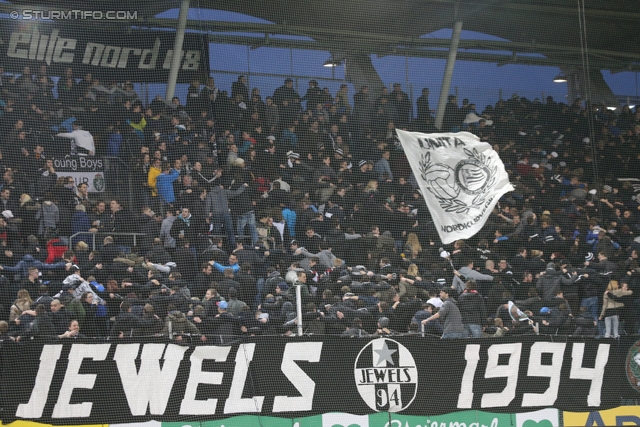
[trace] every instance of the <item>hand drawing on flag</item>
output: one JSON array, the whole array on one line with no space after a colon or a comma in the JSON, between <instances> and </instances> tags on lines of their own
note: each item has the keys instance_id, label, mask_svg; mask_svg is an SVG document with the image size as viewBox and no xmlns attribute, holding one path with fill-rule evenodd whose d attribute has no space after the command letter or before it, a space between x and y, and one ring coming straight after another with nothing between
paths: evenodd
<instances>
[{"instance_id":1,"label":"hand drawing on flag","mask_svg":"<svg viewBox=\"0 0 640 427\"><path fill-rule=\"evenodd\" d=\"M479 152L475 149L471 150L465 148L463 151L469 158L460 160L453 168L443 163L433 164L431 160L431 151L423 154L420 163L421 178L428 183L427 190L437 198L444 212L468 213L473 209L481 209L487 194L495 182L497 170L497 166L493 164L492 159ZM464 193L475 196L468 205L459 198L461 189Z\"/></svg>"}]
</instances>

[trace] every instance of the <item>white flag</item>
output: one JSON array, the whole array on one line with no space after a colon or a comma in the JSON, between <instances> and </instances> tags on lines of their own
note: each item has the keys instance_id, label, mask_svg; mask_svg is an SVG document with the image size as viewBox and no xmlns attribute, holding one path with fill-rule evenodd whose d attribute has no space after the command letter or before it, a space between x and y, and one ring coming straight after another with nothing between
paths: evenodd
<instances>
[{"instance_id":1,"label":"white flag","mask_svg":"<svg viewBox=\"0 0 640 427\"><path fill-rule=\"evenodd\" d=\"M485 224L489 215L502 195L513 190L501 159L488 143L482 142L474 135L468 132L427 134L397 130L398 136L443 243L447 244L459 239L466 239L475 235Z\"/></svg>"}]
</instances>

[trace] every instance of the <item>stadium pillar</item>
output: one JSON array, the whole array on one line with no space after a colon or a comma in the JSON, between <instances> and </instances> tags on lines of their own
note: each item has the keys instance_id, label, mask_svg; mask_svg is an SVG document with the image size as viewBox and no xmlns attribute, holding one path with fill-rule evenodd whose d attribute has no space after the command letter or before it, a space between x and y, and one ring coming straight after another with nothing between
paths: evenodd
<instances>
[{"instance_id":1,"label":"stadium pillar","mask_svg":"<svg viewBox=\"0 0 640 427\"><path fill-rule=\"evenodd\" d=\"M302 336L303 332L302 317L302 307L301 288L301 284L300 282L296 282L296 300L297 320L297 324L298 336Z\"/></svg>"},{"instance_id":2,"label":"stadium pillar","mask_svg":"<svg viewBox=\"0 0 640 427\"><path fill-rule=\"evenodd\" d=\"M441 131L444 115L446 105L453 73L463 22L457 20L454 26L448 58L446 63L444 76L441 89L435 120L435 127Z\"/></svg>"},{"instance_id":3,"label":"stadium pillar","mask_svg":"<svg viewBox=\"0 0 640 427\"><path fill-rule=\"evenodd\" d=\"M181 62L181 55L189 8L190 0L182 0L179 13L178 24L174 44L173 53L166 94L166 101L170 103L174 95L178 75Z\"/></svg>"}]
</instances>

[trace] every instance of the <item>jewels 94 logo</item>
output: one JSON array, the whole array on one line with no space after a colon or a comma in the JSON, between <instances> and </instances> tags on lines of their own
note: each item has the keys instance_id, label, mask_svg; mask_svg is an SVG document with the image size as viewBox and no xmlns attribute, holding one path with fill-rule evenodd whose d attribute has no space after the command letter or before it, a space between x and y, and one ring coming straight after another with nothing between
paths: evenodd
<instances>
[{"instance_id":1,"label":"jewels 94 logo","mask_svg":"<svg viewBox=\"0 0 640 427\"><path fill-rule=\"evenodd\" d=\"M468 157L459 161L453 168L445 163L433 163L430 152L423 154L419 163L421 177L428 185L427 189L436 197L441 207L445 212L467 214L472 208L481 209L487 195L492 189L496 181L497 173L497 166L491 157L479 152L475 148L471 149L463 148L464 152Z\"/></svg>"},{"instance_id":2,"label":"jewels 94 logo","mask_svg":"<svg viewBox=\"0 0 640 427\"><path fill-rule=\"evenodd\" d=\"M354 365L354 377L359 394L368 406L375 411L399 412L407 408L416 397L418 385L418 371L414 360L409 350L398 342L387 338L380 338L370 342L360 351Z\"/></svg>"}]
</instances>

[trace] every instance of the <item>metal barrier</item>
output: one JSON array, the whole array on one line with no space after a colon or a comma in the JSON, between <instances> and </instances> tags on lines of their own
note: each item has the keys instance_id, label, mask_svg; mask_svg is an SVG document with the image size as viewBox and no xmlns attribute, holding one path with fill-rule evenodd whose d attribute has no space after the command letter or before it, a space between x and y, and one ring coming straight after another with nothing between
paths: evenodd
<instances>
[{"instance_id":1,"label":"metal barrier","mask_svg":"<svg viewBox=\"0 0 640 427\"><path fill-rule=\"evenodd\" d=\"M133 246L137 246L137 236L146 236L146 233L125 233L91 232L79 232L74 234L69 237L69 243L75 237L83 235L90 235L92 243L91 246L91 250L94 251L96 250L96 234L103 238L107 236L133 236ZM252 236L248 235L236 235L236 240L241 240L250 241ZM214 238L219 237L225 239L228 237L226 234L210 234L206 235L210 238Z\"/></svg>"},{"instance_id":2,"label":"metal barrier","mask_svg":"<svg viewBox=\"0 0 640 427\"><path fill-rule=\"evenodd\" d=\"M91 246L91 250L94 251L96 250L96 234L104 237L109 236L133 236L133 246L137 246L137 236L146 236L146 233L121 233L113 232L115 233L95 232L78 232L69 237L69 241L72 242L74 237L82 235L91 235L92 244Z\"/></svg>"}]
</instances>

